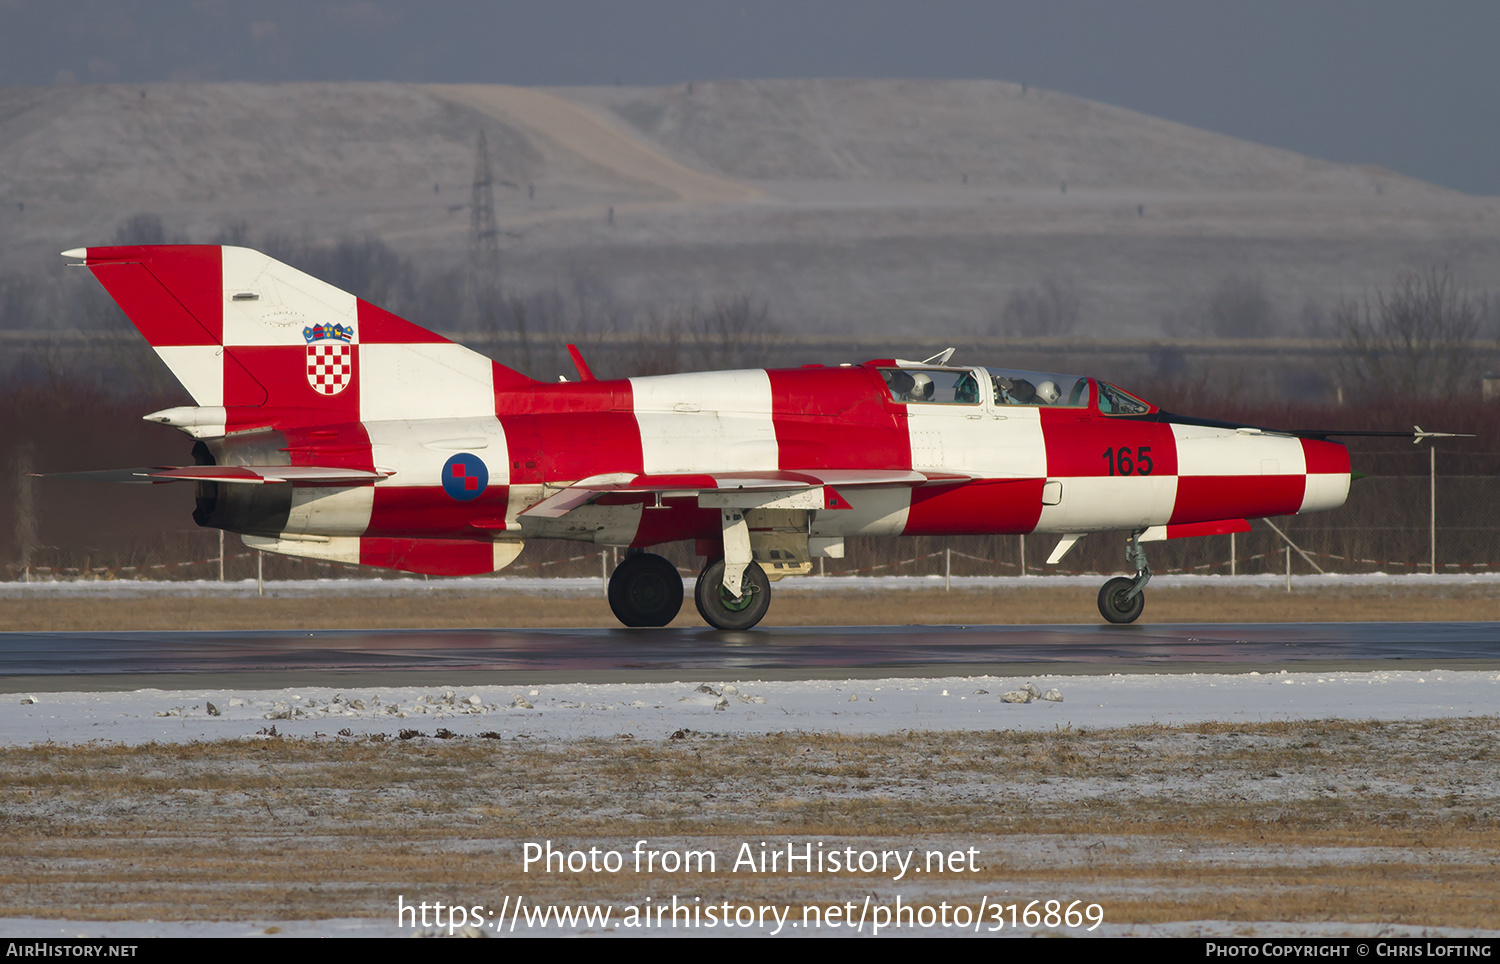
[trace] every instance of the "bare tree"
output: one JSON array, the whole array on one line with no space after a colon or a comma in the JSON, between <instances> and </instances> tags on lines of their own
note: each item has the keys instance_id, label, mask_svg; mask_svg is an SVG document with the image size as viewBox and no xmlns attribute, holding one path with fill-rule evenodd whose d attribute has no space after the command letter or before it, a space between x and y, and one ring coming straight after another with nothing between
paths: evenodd
<instances>
[{"instance_id":1,"label":"bare tree","mask_svg":"<svg viewBox=\"0 0 1500 964\"><path fill-rule=\"evenodd\" d=\"M645 318L637 323L631 335L617 350L616 364L626 375L653 375L679 372L690 366L685 364L685 338L692 328L694 308L664 307L654 306L645 311Z\"/></svg>"},{"instance_id":2,"label":"bare tree","mask_svg":"<svg viewBox=\"0 0 1500 964\"><path fill-rule=\"evenodd\" d=\"M422 289L438 297L434 304L445 303L457 310L458 328L474 331L476 344L499 361L533 376L544 377L571 373L573 366L565 350L566 343L576 343L591 360L591 367L598 378L637 373L628 369L630 350L620 348L622 341L639 341L646 336L634 335L634 314L620 307L607 289L585 278L576 278L569 292L557 286L532 293L501 296L498 289L473 285L451 272L438 278L451 278L450 292L490 290L491 297L480 299L470 295L442 299L441 284L425 283ZM630 339L622 338L624 332L633 333Z\"/></svg>"},{"instance_id":3,"label":"bare tree","mask_svg":"<svg viewBox=\"0 0 1500 964\"><path fill-rule=\"evenodd\" d=\"M392 312L405 316L417 308L418 276L413 264L377 238L343 238L331 243L317 243L308 238L297 239L286 235L270 234L261 238L257 245L266 255Z\"/></svg>"},{"instance_id":4,"label":"bare tree","mask_svg":"<svg viewBox=\"0 0 1500 964\"><path fill-rule=\"evenodd\" d=\"M1473 387L1482 362L1472 343L1481 336L1489 305L1487 296L1474 297L1454 281L1448 268L1403 274L1390 291L1375 289L1373 300L1368 293L1358 302L1344 301L1333 311L1333 322L1346 347L1340 371L1350 392L1407 398L1450 396Z\"/></svg>"},{"instance_id":5,"label":"bare tree","mask_svg":"<svg viewBox=\"0 0 1500 964\"><path fill-rule=\"evenodd\" d=\"M496 285L475 285L477 328L491 355L506 364L533 375L538 374L539 350L548 349L560 327L561 301L556 294L526 297L502 297Z\"/></svg>"},{"instance_id":6,"label":"bare tree","mask_svg":"<svg viewBox=\"0 0 1500 964\"><path fill-rule=\"evenodd\" d=\"M779 329L769 318L769 306L766 301L747 294L738 294L716 299L712 307L706 310L692 309L691 340L698 356L693 360L707 369L718 369L764 366L782 339Z\"/></svg>"}]
</instances>

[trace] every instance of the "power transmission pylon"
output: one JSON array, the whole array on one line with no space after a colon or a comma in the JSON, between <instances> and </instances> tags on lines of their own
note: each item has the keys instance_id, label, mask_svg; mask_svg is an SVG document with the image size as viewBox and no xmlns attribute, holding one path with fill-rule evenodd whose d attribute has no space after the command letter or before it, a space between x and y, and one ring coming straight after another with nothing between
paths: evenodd
<instances>
[{"instance_id":1,"label":"power transmission pylon","mask_svg":"<svg viewBox=\"0 0 1500 964\"><path fill-rule=\"evenodd\" d=\"M471 205L470 255L476 274L497 287L500 263L499 232L494 210L491 173L485 135L482 129L478 137Z\"/></svg>"},{"instance_id":2,"label":"power transmission pylon","mask_svg":"<svg viewBox=\"0 0 1500 964\"><path fill-rule=\"evenodd\" d=\"M478 137L471 202L470 261L469 293L475 324L493 340L501 325L501 305L499 233L493 205L492 178L485 135L482 129Z\"/></svg>"}]
</instances>

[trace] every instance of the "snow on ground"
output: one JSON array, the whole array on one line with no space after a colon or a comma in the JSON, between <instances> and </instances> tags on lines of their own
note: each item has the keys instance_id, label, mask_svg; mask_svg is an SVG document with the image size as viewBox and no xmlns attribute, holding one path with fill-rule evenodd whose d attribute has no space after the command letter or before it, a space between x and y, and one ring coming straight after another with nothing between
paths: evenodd
<instances>
[{"instance_id":1,"label":"snow on ground","mask_svg":"<svg viewBox=\"0 0 1500 964\"><path fill-rule=\"evenodd\" d=\"M123 693L43 692L0 696L0 746L97 741L131 744L262 737L272 727L283 736L418 732L433 738L445 729L456 735L562 740L631 734L640 739L665 739L682 728L708 734L819 731L886 733L908 730L1050 730L1061 727L1116 727L1139 723L1186 724L1204 721L1252 722L1323 718L1416 719L1490 715L1500 706L1500 672L1434 670L1321 673L1134 675L1003 678L978 676L925 679L701 682L428 687L296 688L266 691L211 687L172 691L146 689ZM445 929L402 926L389 915L370 919L224 921L64 921L29 918L0 919L0 935L30 939L96 937L124 940L143 937L330 936L447 936ZM1067 931L1065 936L1242 937L1500 937L1500 933L1378 924L1185 921L1153 926L1107 923L1094 932ZM518 928L519 935L558 936L599 933L599 928L556 922ZM729 936L727 931L631 931L615 926L614 936ZM1056 687L1063 700L1003 701L1029 683L1042 692ZM973 934L968 928L941 928L920 936ZM770 936L769 928L736 930L735 935ZM1006 929L996 936L1033 936L1038 931Z\"/></svg>"},{"instance_id":2,"label":"snow on ground","mask_svg":"<svg viewBox=\"0 0 1500 964\"><path fill-rule=\"evenodd\" d=\"M97 741L131 744L262 737L272 726L282 736L418 732L433 738L444 728L457 735L563 740L628 734L655 741L684 728L707 734L819 731L886 733L917 729L1050 730L1061 727L1117 727L1140 723L1183 724L1213 720L1252 722L1320 718L1419 719L1492 715L1500 705L1500 672L1433 670L1319 673L1134 675L1004 678L978 676L925 679L702 682L425 687L144 690L121 693L44 692L0 696L0 746ZM0 918L0 936L26 939L106 937L117 941L148 937L382 937L449 936L445 928L422 928L386 916L315 921L268 918L250 921L92 921ZM1500 938L1500 932L1382 924L1182 921L1159 925L1105 923L1095 931L1006 928L994 935L966 928L890 931L881 936L999 936L1210 937ZM771 927L683 931L626 929L618 924L607 929L612 936L772 936ZM520 936L570 936L602 933L599 927L556 921L518 926ZM1028 683L1060 692L1062 700L1003 701ZM825 930L825 936L853 936L846 930ZM500 936L486 929L464 936Z\"/></svg>"},{"instance_id":3,"label":"snow on ground","mask_svg":"<svg viewBox=\"0 0 1500 964\"><path fill-rule=\"evenodd\" d=\"M664 739L680 729L724 735L783 731L882 734L912 730L1050 730L1061 727L1111 728L1139 724L1183 725L1208 721L1253 722L1334 718L1387 720L1485 716L1500 712L1500 671L1392 671L1360 672L998 677L971 676L925 679L775 681L687 679L671 683L566 684L408 687L392 686L266 690L208 687L172 691L19 693L0 696L0 745L101 741L129 744L245 738L273 726L282 737L418 731L430 736L441 728L461 737L483 734L551 740L632 736L638 739ZM1032 682L1039 694L1057 688L1062 701L1005 702L1004 695L1018 690Z\"/></svg>"}]
</instances>

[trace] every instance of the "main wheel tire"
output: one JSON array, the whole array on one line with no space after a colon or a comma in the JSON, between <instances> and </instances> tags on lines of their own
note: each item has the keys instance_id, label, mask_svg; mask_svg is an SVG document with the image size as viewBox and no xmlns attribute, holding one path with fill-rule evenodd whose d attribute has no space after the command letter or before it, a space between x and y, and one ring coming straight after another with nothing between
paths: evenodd
<instances>
[{"instance_id":1,"label":"main wheel tire","mask_svg":"<svg viewBox=\"0 0 1500 964\"><path fill-rule=\"evenodd\" d=\"M699 575L695 589L695 602L701 617L713 627L723 630L744 630L755 626L768 611L771 596L770 581L757 563L751 562L745 569L741 582L742 595L737 599L729 594L723 585L725 562L720 558L707 564Z\"/></svg>"},{"instance_id":2,"label":"main wheel tire","mask_svg":"<svg viewBox=\"0 0 1500 964\"><path fill-rule=\"evenodd\" d=\"M1098 599L1098 606L1102 616L1111 623L1126 624L1133 622L1142 614L1144 606L1144 592L1137 593L1134 597L1127 599L1127 594L1135 582L1130 577L1118 577L1109 580L1102 586Z\"/></svg>"},{"instance_id":3,"label":"main wheel tire","mask_svg":"<svg viewBox=\"0 0 1500 964\"><path fill-rule=\"evenodd\" d=\"M684 596L684 583L674 564L659 555L642 553L628 556L617 566L609 580L607 596L611 609L623 625L630 627L658 627L668 625L680 612Z\"/></svg>"}]
</instances>

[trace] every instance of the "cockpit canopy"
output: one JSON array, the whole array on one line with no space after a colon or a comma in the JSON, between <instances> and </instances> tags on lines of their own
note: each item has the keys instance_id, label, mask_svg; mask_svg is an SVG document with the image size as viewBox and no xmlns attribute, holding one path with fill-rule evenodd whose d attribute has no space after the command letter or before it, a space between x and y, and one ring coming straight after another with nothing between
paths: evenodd
<instances>
[{"instance_id":1,"label":"cockpit canopy","mask_svg":"<svg viewBox=\"0 0 1500 964\"><path fill-rule=\"evenodd\" d=\"M894 367L882 366L878 370L893 400L899 403L981 405L987 402L997 406L1041 406L1065 408L1088 408L1096 402L1099 413L1111 415L1148 414L1154 407L1113 385L1082 376L995 368L962 369L919 365Z\"/></svg>"}]
</instances>

